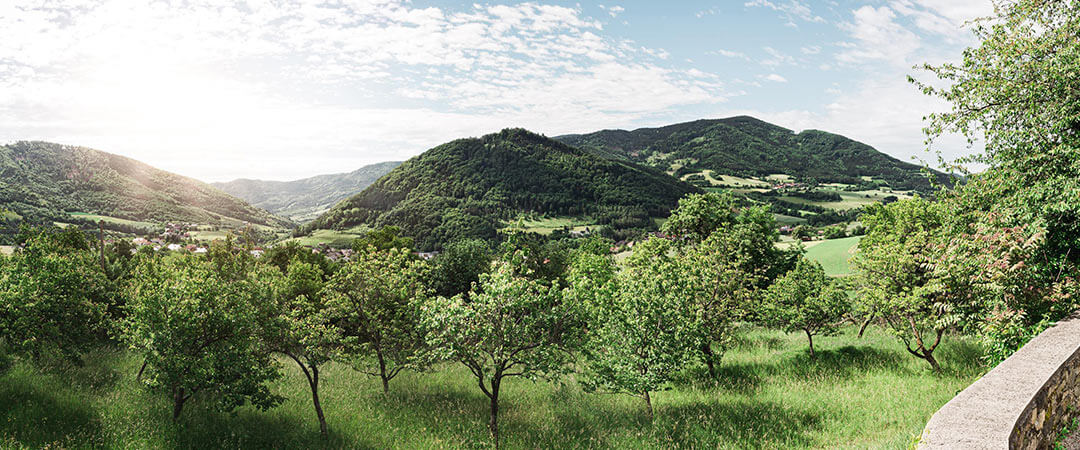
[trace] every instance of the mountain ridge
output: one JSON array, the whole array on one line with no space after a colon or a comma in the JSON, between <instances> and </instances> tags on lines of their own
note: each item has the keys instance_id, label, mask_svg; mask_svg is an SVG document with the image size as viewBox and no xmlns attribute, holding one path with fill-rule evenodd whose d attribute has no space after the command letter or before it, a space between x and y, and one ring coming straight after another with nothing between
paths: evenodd
<instances>
[{"instance_id":1,"label":"mountain ridge","mask_svg":"<svg viewBox=\"0 0 1080 450\"><path fill-rule=\"evenodd\" d=\"M81 212L139 221L221 224L244 222L275 227L290 227L291 223L195 179L162 170L131 158L85 147L38 141L18 141L0 146L0 205L16 213L30 222L37 223L70 219L69 213Z\"/></svg>"},{"instance_id":2,"label":"mountain ridge","mask_svg":"<svg viewBox=\"0 0 1080 450\"><path fill-rule=\"evenodd\" d=\"M577 146L603 157L647 164L667 170L673 169L675 176L708 170L730 175L760 177L780 173L821 182L857 184L862 177L880 177L895 189L927 191L933 188L923 173L924 167L902 161L879 151L871 146L837 134L819 130L794 131L750 116L735 116L721 119L703 119L658 127L629 130L607 129L590 133L562 135L552 138L570 145ZM944 173L931 171L939 182L947 183L949 179Z\"/></svg>"},{"instance_id":3,"label":"mountain ridge","mask_svg":"<svg viewBox=\"0 0 1080 450\"><path fill-rule=\"evenodd\" d=\"M215 182L210 185L236 197L243 199L256 206L298 222L305 222L332 208L337 203L359 192L402 163L401 161L387 161L364 166L351 172L318 175L290 181L274 181L242 178L226 182Z\"/></svg>"},{"instance_id":4,"label":"mountain ridge","mask_svg":"<svg viewBox=\"0 0 1080 450\"><path fill-rule=\"evenodd\" d=\"M456 239L467 237L494 239L499 228L519 214L530 213L548 216L591 216L598 225L619 229L656 227L652 218L665 216L684 194L702 191L657 170L628 162L610 160L523 129L505 129L479 138L458 139L435 147L405 162L361 192L342 202L300 230L300 235L319 229L342 230L357 226L399 225L404 235L415 238L419 248L431 250Z\"/></svg>"}]
</instances>

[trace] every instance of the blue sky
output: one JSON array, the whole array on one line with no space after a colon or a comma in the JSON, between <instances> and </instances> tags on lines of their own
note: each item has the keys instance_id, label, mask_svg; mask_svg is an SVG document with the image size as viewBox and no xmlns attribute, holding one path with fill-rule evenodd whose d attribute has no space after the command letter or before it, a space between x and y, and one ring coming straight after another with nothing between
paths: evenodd
<instances>
[{"instance_id":1,"label":"blue sky","mask_svg":"<svg viewBox=\"0 0 1080 450\"><path fill-rule=\"evenodd\" d=\"M749 114L798 131L812 127L847 135L902 159L925 158L921 117L946 106L923 96L905 81L916 63L954 61L973 40L964 22L993 12L989 0L877 0L853 1L759 0L719 1L487 2L373 0L239 1L16 0L0 3L0 22L6 25L0 45L0 142L35 139L87 146L130 156L168 170L208 181L248 178L287 179L352 170L368 163L407 158L450 139L486 134L507 127L523 127L549 135L662 125L690 120ZM970 152L959 139L944 139L936 146L950 158Z\"/></svg>"}]
</instances>

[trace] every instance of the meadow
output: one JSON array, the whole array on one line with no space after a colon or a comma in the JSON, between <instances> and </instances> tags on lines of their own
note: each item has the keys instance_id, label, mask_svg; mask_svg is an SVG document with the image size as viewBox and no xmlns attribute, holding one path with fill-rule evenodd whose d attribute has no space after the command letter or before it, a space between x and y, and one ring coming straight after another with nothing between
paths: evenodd
<instances>
[{"instance_id":1,"label":"meadow","mask_svg":"<svg viewBox=\"0 0 1080 450\"><path fill-rule=\"evenodd\" d=\"M816 261L821 264L827 275L832 276L842 276L849 275L852 271L849 260L854 254L858 243L863 236L854 236L845 238L808 242L804 244L807 250L806 257Z\"/></svg>"},{"instance_id":2,"label":"meadow","mask_svg":"<svg viewBox=\"0 0 1080 450\"><path fill-rule=\"evenodd\" d=\"M655 394L656 418L653 424L647 422L640 399L619 395L585 393L572 377L557 381L507 380L500 419L505 448L572 448L595 447L646 448L905 448L914 442L932 413L982 374L979 346L964 338L949 336L939 351L943 365L942 374L933 374L924 362L910 356L893 337L872 326L861 340L851 325L837 336L817 338L818 357L810 359L804 336L763 329L748 330L723 357L717 382L705 382L704 367L692 366L665 391ZM39 366L3 359L0 372L0 447L123 448L383 448L490 447L486 426L487 401L463 366L447 363L428 373L405 373L391 383L391 393L383 396L378 381L339 363L329 365L323 372L322 400L330 427L330 436L320 438L304 376L292 362L281 360L284 377L273 384L273 391L288 398L281 406L264 412L243 406L233 414L215 412L208 398L196 397L177 424L170 420L170 403L163 392L152 391L134 380L141 361L124 350L101 348L86 356L84 366L56 363Z\"/></svg>"}]
</instances>

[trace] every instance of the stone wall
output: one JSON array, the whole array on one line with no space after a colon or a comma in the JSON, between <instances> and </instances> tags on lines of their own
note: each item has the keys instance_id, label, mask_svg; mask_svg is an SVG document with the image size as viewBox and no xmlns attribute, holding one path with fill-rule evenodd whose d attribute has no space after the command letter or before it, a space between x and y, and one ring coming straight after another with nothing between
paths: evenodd
<instances>
[{"instance_id":1,"label":"stone wall","mask_svg":"<svg viewBox=\"0 0 1080 450\"><path fill-rule=\"evenodd\" d=\"M1046 330L958 395L935 413L925 428L919 445L920 449L1036 449L1051 448L1060 430L1077 415L1080 402L1080 315L1075 314L1069 318Z\"/></svg>"}]
</instances>

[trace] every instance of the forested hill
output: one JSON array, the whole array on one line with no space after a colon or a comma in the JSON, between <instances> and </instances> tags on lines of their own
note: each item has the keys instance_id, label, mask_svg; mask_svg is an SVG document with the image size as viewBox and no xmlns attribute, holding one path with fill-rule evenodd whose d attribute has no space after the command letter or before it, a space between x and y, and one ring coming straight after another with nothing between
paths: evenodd
<instances>
[{"instance_id":1,"label":"forested hill","mask_svg":"<svg viewBox=\"0 0 1080 450\"><path fill-rule=\"evenodd\" d=\"M508 129L479 138L460 139L441 145L407 161L360 193L342 202L300 231L306 233L318 229L346 229L360 225L374 226L397 225L423 249L436 249L449 242L466 237L496 239L498 229L522 213L562 216L587 217L594 223L609 227L613 230L654 228L653 217L666 217L679 198L698 189L656 170L627 162L604 159L548 138L520 129Z\"/></svg>"},{"instance_id":2,"label":"forested hill","mask_svg":"<svg viewBox=\"0 0 1080 450\"><path fill-rule=\"evenodd\" d=\"M223 183L211 183L211 185L225 192L245 200L256 206L297 222L306 222L329 210L333 205L361 191L401 164L399 160L368 165L349 173L322 175L288 182L241 179Z\"/></svg>"},{"instance_id":3,"label":"forested hill","mask_svg":"<svg viewBox=\"0 0 1080 450\"><path fill-rule=\"evenodd\" d=\"M676 176L709 170L724 174L746 177L759 177L774 174L787 174L804 180L810 178L823 183L859 184L860 177L871 177L886 180L893 189L926 191L930 189L930 184L919 165L904 162L880 152L870 146L839 135L817 130L807 130L800 133L747 116L739 116L723 119L701 120L656 128L644 128L631 131L607 130L587 134L559 136L554 139L589 151L602 157L643 163L666 170L676 170ZM947 181L947 175L935 172L941 181Z\"/></svg>"},{"instance_id":4,"label":"forested hill","mask_svg":"<svg viewBox=\"0 0 1080 450\"><path fill-rule=\"evenodd\" d=\"M30 222L64 221L70 212L82 212L138 221L159 222L190 222L204 224L217 224L241 221L272 226L289 226L288 222L202 182L158 169L132 159L88 148L41 142L23 142L0 146L0 206L14 212Z\"/></svg>"}]
</instances>

